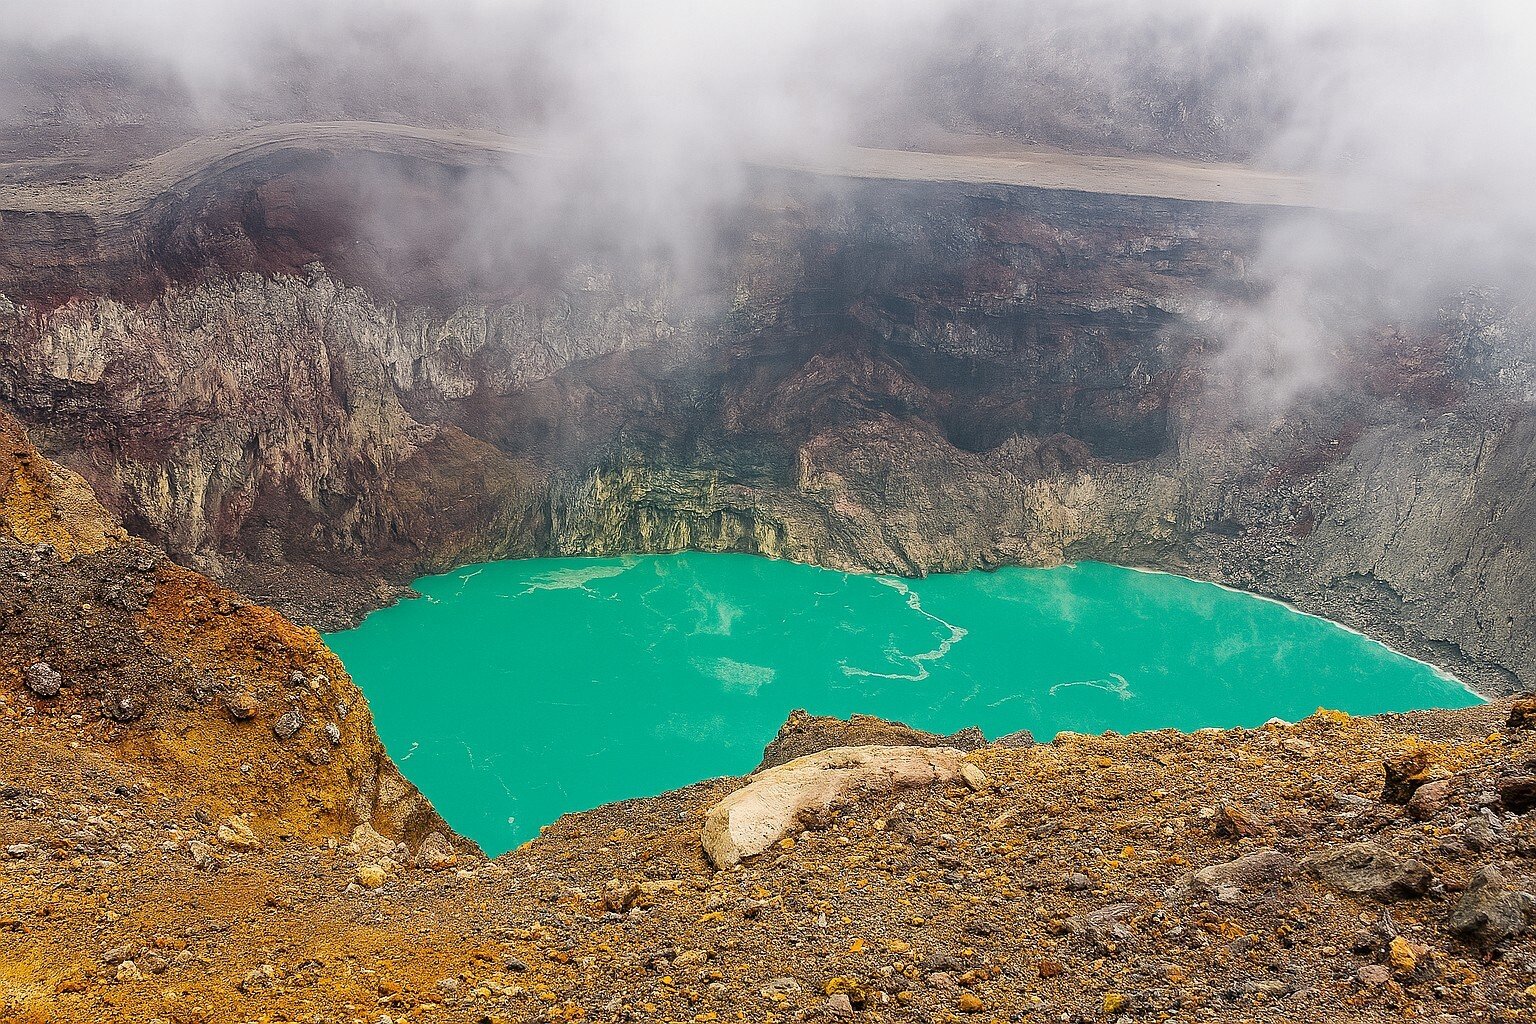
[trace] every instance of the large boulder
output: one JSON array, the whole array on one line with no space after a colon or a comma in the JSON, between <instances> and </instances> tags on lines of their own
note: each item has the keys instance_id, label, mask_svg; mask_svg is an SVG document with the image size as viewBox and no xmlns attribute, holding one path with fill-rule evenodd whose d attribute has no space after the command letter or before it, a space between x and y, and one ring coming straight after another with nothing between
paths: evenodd
<instances>
[{"instance_id":1,"label":"large boulder","mask_svg":"<svg viewBox=\"0 0 1536 1024\"><path fill-rule=\"evenodd\" d=\"M822 816L836 804L904 787L954 782L961 779L965 753L957 748L864 745L820 751L759 772L750 783L725 798L709 810L701 837L705 853L717 868L725 868L762 852L806 821Z\"/></svg>"}]
</instances>

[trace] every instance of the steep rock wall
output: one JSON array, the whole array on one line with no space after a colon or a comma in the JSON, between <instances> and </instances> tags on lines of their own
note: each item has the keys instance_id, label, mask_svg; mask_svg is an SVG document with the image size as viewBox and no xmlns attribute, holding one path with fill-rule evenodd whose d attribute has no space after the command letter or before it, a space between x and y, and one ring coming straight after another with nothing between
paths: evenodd
<instances>
[{"instance_id":1,"label":"steep rock wall","mask_svg":"<svg viewBox=\"0 0 1536 1024\"><path fill-rule=\"evenodd\" d=\"M1531 332L1515 314L1476 295L1447 304L1435 329L1410 333L1386 323L1340 357L1335 384L1281 415L1262 413L1242 387L1212 370L1230 316L1260 295L1246 271L1266 221L1247 209L980 187L866 185L832 197L783 180L719 242L721 270L704 281L613 268L598 255L447 289L451 268L423 254L405 282L303 218L305 177L287 169L163 217L146 250L121 249L111 258L166 278L149 297L90 288L101 268L81 258L77 296L24 295L0 305L0 395L37 429L45 449L88 479L134 532L315 622L332 626L391 596L414 573L494 556L697 548L754 551L846 568L908 573L1097 558L1186 572L1282 597L1431 659L1489 690L1511 690L1536 678L1523 601L1532 583Z\"/></svg>"}]
</instances>

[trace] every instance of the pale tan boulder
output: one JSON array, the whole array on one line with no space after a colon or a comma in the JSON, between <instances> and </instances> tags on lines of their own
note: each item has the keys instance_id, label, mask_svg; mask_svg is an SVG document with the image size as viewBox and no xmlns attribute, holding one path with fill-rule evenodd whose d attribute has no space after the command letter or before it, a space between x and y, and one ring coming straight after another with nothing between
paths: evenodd
<instances>
[{"instance_id":1,"label":"pale tan boulder","mask_svg":"<svg viewBox=\"0 0 1536 1024\"><path fill-rule=\"evenodd\" d=\"M954 748L906 746L855 746L834 748L810 754L758 773L748 784L725 798L708 811L701 838L705 853L717 868L727 868L761 852L800 827L802 821L825 813L832 805L901 788L953 782L962 777L965 752Z\"/></svg>"}]
</instances>

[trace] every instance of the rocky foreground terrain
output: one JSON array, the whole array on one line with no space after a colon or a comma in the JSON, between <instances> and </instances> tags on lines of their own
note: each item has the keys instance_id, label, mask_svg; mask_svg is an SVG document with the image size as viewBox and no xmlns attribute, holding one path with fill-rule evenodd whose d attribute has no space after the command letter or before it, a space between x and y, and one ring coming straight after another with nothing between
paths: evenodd
<instances>
[{"instance_id":1,"label":"rocky foreground terrain","mask_svg":"<svg viewBox=\"0 0 1536 1024\"><path fill-rule=\"evenodd\" d=\"M1536 1008L1536 702L1520 698L1466 710L1356 719L1332 711L1252 730L1031 738L936 737L873 720L790 719L757 773L564 817L527 846L490 862L448 829L382 753L363 697L313 633L175 564L119 527L79 478L40 457L14 421L2 421L0 435L0 1021L287 1021L1152 1020L1522 1020Z\"/></svg>"}]
</instances>

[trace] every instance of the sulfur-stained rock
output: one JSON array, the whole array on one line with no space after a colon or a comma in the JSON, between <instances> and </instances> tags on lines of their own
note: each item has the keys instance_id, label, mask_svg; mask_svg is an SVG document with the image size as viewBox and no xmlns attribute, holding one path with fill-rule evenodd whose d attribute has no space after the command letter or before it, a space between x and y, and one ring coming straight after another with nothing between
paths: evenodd
<instances>
[{"instance_id":1,"label":"sulfur-stained rock","mask_svg":"<svg viewBox=\"0 0 1536 1024\"><path fill-rule=\"evenodd\" d=\"M1303 860L1303 867L1323 884L1342 893L1358 896L1369 896L1384 902L1424 895L1432 881L1430 869L1418 860L1401 857L1373 843L1359 842L1333 848Z\"/></svg>"},{"instance_id":2,"label":"sulfur-stained rock","mask_svg":"<svg viewBox=\"0 0 1536 1024\"><path fill-rule=\"evenodd\" d=\"M1536 695L1527 695L1516 699L1512 702L1506 726L1511 729L1536 729Z\"/></svg>"},{"instance_id":3,"label":"sulfur-stained rock","mask_svg":"<svg viewBox=\"0 0 1536 1024\"><path fill-rule=\"evenodd\" d=\"M802 757L759 773L749 783L709 809L700 839L707 855L716 868L729 867L762 852L789 833L806 814L825 814L834 802L904 787L952 782L960 778L964 753L953 748L859 746L835 748Z\"/></svg>"},{"instance_id":4,"label":"sulfur-stained rock","mask_svg":"<svg viewBox=\"0 0 1536 1024\"><path fill-rule=\"evenodd\" d=\"M458 864L458 856L451 843L442 833L434 831L428 834L419 846L416 856L417 865L433 871L441 871Z\"/></svg>"},{"instance_id":5,"label":"sulfur-stained rock","mask_svg":"<svg viewBox=\"0 0 1536 1024\"><path fill-rule=\"evenodd\" d=\"M220 842L228 848L236 850L252 850L260 848L261 842L243 816L232 816L218 827L217 836Z\"/></svg>"},{"instance_id":6,"label":"sulfur-stained rock","mask_svg":"<svg viewBox=\"0 0 1536 1024\"><path fill-rule=\"evenodd\" d=\"M377 889L384 884L388 876L384 867L376 863L369 863L360 866L357 870L355 876L356 883L366 889Z\"/></svg>"},{"instance_id":7,"label":"sulfur-stained rock","mask_svg":"<svg viewBox=\"0 0 1536 1024\"><path fill-rule=\"evenodd\" d=\"M1386 803L1406 804L1419 787L1441 777L1431 765L1428 751L1415 750L1390 756L1384 760L1384 783L1381 799Z\"/></svg>"},{"instance_id":8,"label":"sulfur-stained rock","mask_svg":"<svg viewBox=\"0 0 1536 1024\"><path fill-rule=\"evenodd\" d=\"M254 717L261 705L255 695L249 691L242 690L228 696L225 702L225 707L232 718L238 721L247 721Z\"/></svg>"}]
</instances>

